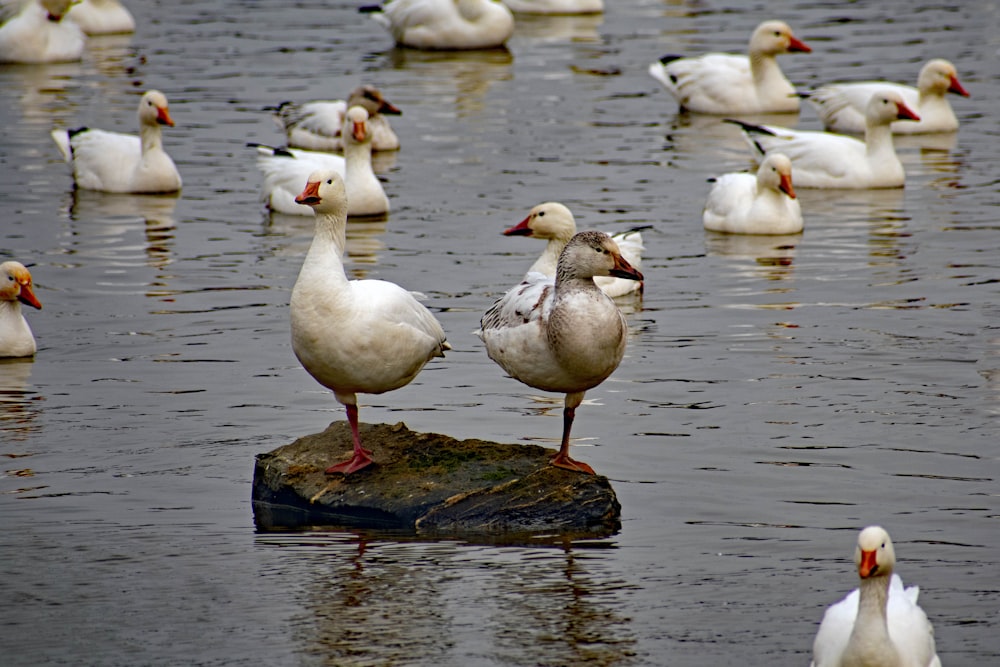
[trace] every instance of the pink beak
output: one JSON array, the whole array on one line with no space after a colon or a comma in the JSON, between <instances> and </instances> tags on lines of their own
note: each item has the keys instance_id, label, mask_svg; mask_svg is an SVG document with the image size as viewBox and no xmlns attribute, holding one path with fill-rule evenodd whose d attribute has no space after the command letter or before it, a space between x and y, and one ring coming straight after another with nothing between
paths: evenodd
<instances>
[{"instance_id":1,"label":"pink beak","mask_svg":"<svg viewBox=\"0 0 1000 667\"><path fill-rule=\"evenodd\" d=\"M311 206L320 203L321 199L318 192L320 185L320 181L307 183L302 193L295 198L295 202L299 204Z\"/></svg>"},{"instance_id":2,"label":"pink beak","mask_svg":"<svg viewBox=\"0 0 1000 667\"><path fill-rule=\"evenodd\" d=\"M788 52L796 52L811 53L812 49L806 44L795 37L790 35L789 42Z\"/></svg>"},{"instance_id":3,"label":"pink beak","mask_svg":"<svg viewBox=\"0 0 1000 667\"><path fill-rule=\"evenodd\" d=\"M530 215L515 226L508 229L503 232L503 235L510 236L520 235L523 236L529 236L533 235L533 230L528 225L531 217Z\"/></svg>"},{"instance_id":4,"label":"pink beak","mask_svg":"<svg viewBox=\"0 0 1000 667\"><path fill-rule=\"evenodd\" d=\"M791 176L788 174L781 174L780 177L779 189L792 199L797 198L793 188Z\"/></svg>"},{"instance_id":5,"label":"pink beak","mask_svg":"<svg viewBox=\"0 0 1000 667\"><path fill-rule=\"evenodd\" d=\"M950 85L948 91L967 97L970 96L966 89L963 87L956 76L951 76L950 81Z\"/></svg>"},{"instance_id":6,"label":"pink beak","mask_svg":"<svg viewBox=\"0 0 1000 667\"><path fill-rule=\"evenodd\" d=\"M898 117L900 119L906 119L910 120L919 121L920 117L906 105L903 103L897 103Z\"/></svg>"}]
</instances>

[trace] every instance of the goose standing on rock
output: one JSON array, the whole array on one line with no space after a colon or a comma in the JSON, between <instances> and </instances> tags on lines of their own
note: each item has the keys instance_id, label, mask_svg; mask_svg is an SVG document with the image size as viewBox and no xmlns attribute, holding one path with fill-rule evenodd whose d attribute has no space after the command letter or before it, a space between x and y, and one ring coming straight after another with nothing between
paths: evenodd
<instances>
[{"instance_id":1,"label":"goose standing on rock","mask_svg":"<svg viewBox=\"0 0 1000 667\"><path fill-rule=\"evenodd\" d=\"M140 136L83 127L72 130L54 130L51 134L65 160L72 165L75 186L82 189L116 193L150 194L175 192L181 189L182 181L175 164L163 148L161 125L175 126L169 112L167 98L160 91L150 90L141 97L138 108Z\"/></svg>"},{"instance_id":2,"label":"goose standing on rock","mask_svg":"<svg viewBox=\"0 0 1000 667\"><path fill-rule=\"evenodd\" d=\"M904 588L900 576L893 574L895 556L892 543L887 532L881 526L868 526L859 534L855 557L860 586L826 611L814 641L812 667L849 667L871 665L882 667L942 667L936 652L933 627L917 602L919 587Z\"/></svg>"},{"instance_id":3,"label":"goose standing on rock","mask_svg":"<svg viewBox=\"0 0 1000 667\"><path fill-rule=\"evenodd\" d=\"M527 272L537 272L554 279L556 274L557 264L562 251L577 230L574 216L566 206L557 202L547 202L535 206L524 220L503 232L504 236L525 236L547 240L546 248ZM642 253L644 249L641 231L634 229L610 235L618 246L623 256L635 270L641 270ZM625 279L606 276L595 276L594 281L611 298L642 291L644 282L631 279Z\"/></svg>"},{"instance_id":4,"label":"goose standing on rock","mask_svg":"<svg viewBox=\"0 0 1000 667\"><path fill-rule=\"evenodd\" d=\"M767 154L755 174L745 173L730 173L718 177L711 188L703 212L703 224L705 229L723 233L777 235L801 233L804 225L800 206L793 188L791 160L779 153Z\"/></svg>"},{"instance_id":5,"label":"goose standing on rock","mask_svg":"<svg viewBox=\"0 0 1000 667\"><path fill-rule=\"evenodd\" d=\"M503 46L514 30L514 17L510 10L498 0L387 0L383 4L362 7L361 11L368 13L392 35L397 44L423 50L466 50L498 48Z\"/></svg>"},{"instance_id":6,"label":"goose standing on rock","mask_svg":"<svg viewBox=\"0 0 1000 667\"><path fill-rule=\"evenodd\" d=\"M800 101L793 87L781 71L775 56L790 53L811 52L811 48L795 37L789 25L780 21L765 21L756 28L750 39L748 56L723 53L711 53L694 57L667 55L649 66L649 74L674 96L682 110L708 114L748 114L794 112L799 111Z\"/></svg>"},{"instance_id":7,"label":"goose standing on rock","mask_svg":"<svg viewBox=\"0 0 1000 667\"><path fill-rule=\"evenodd\" d=\"M894 134L918 134L955 132L960 124L947 98L947 93L954 93L966 97L970 95L959 81L955 66L947 60L935 59L926 63L920 71L916 87L880 81L834 84L824 86L802 95L816 110L826 129L835 132L858 134L865 132L865 106L875 92L888 89L899 93L908 107L921 117L917 122L893 121L890 128Z\"/></svg>"},{"instance_id":8,"label":"goose standing on rock","mask_svg":"<svg viewBox=\"0 0 1000 667\"><path fill-rule=\"evenodd\" d=\"M616 243L604 232L584 231L572 236L560 255L554 284L542 274L530 273L524 281L510 290L486 312L476 333L484 341L489 357L514 378L534 388L566 394L561 445L558 454L550 460L553 465L579 472L595 474L590 466L569 457L570 434L577 406L582 402L586 391L600 384L617 368L624 355L627 331L625 318L614 302L598 288L594 276L611 276L640 281L644 277L624 259Z\"/></svg>"},{"instance_id":9,"label":"goose standing on rock","mask_svg":"<svg viewBox=\"0 0 1000 667\"><path fill-rule=\"evenodd\" d=\"M349 201L348 216L374 216L388 213L390 205L382 185L372 168L372 135L368 127L368 112L361 106L348 109L343 126L344 156L320 152L295 149L281 149L259 144L249 144L258 150L257 165L264 174L263 198L269 208L278 212L295 215L313 215L313 208L299 204L297 197L301 190L301 183L306 182L312 172L321 169L334 170L345 180Z\"/></svg>"},{"instance_id":10,"label":"goose standing on rock","mask_svg":"<svg viewBox=\"0 0 1000 667\"><path fill-rule=\"evenodd\" d=\"M353 90L347 100L313 101L300 104L285 101L273 108L275 118L286 135L289 146L310 150L339 152L343 150L342 131L347 110L355 106L361 106L369 113L368 128L372 135L372 151L392 151L400 149L400 141L385 115L401 115L401 111L387 100L377 88L369 85L362 85Z\"/></svg>"},{"instance_id":11,"label":"goose standing on rock","mask_svg":"<svg viewBox=\"0 0 1000 667\"><path fill-rule=\"evenodd\" d=\"M21 311L22 303L38 309L42 308L41 304L35 296L32 289L32 277L27 268L17 261L8 261L0 264L0 357L24 357L33 356L36 351L36 343L31 330Z\"/></svg>"},{"instance_id":12,"label":"goose standing on rock","mask_svg":"<svg viewBox=\"0 0 1000 667\"><path fill-rule=\"evenodd\" d=\"M427 362L451 348L438 321L412 294L394 283L380 280L347 280L342 261L345 246L348 199L344 182L335 170L321 170L311 174L297 201L314 209L316 213L315 235L292 291L290 309L293 351L305 370L322 385L332 390L337 400L345 406L353 437L353 455L351 459L330 467L326 473L352 473L372 463L371 452L362 447L358 430L357 392L378 394L400 388L412 381Z\"/></svg>"},{"instance_id":13,"label":"goose standing on rock","mask_svg":"<svg viewBox=\"0 0 1000 667\"><path fill-rule=\"evenodd\" d=\"M779 152L787 156L794 164L796 184L805 187L833 189L868 189L904 187L905 171L895 151L890 123L899 119L920 120L919 116L908 107L898 93L891 90L882 90L871 96L866 109L866 128L864 141L849 136L817 131L803 131L768 125L755 125L731 119L727 120L741 127L747 143L758 163L769 153Z\"/></svg>"},{"instance_id":14,"label":"goose standing on rock","mask_svg":"<svg viewBox=\"0 0 1000 667\"><path fill-rule=\"evenodd\" d=\"M81 60L85 49L86 37L79 25L65 18L73 0L27 0L14 17L0 25L0 63L40 64L47 63L72 62Z\"/></svg>"}]
</instances>

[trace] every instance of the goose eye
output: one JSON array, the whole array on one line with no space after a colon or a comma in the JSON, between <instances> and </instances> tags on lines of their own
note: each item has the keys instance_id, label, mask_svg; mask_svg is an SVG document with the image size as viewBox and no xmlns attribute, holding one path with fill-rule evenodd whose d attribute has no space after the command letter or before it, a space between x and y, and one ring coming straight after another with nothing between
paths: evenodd
<instances>
[{"instance_id":1,"label":"goose eye","mask_svg":"<svg viewBox=\"0 0 1000 667\"><path fill-rule=\"evenodd\" d=\"M332 179L330 179L327 181L327 185L328 184L332 185Z\"/></svg>"},{"instance_id":2,"label":"goose eye","mask_svg":"<svg viewBox=\"0 0 1000 667\"><path fill-rule=\"evenodd\" d=\"M545 211L540 211L538 214L539 217L541 217L545 215Z\"/></svg>"}]
</instances>

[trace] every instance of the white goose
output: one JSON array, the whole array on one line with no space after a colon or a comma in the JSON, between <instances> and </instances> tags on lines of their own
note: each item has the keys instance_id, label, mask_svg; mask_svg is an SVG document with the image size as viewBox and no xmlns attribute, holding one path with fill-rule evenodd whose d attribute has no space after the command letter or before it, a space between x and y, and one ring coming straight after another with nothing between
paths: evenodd
<instances>
[{"instance_id":1,"label":"white goose","mask_svg":"<svg viewBox=\"0 0 1000 667\"><path fill-rule=\"evenodd\" d=\"M900 119L920 120L918 116L907 106L899 94L888 89L872 95L866 108L866 128L864 141L848 136L816 131L801 131L775 126L754 125L735 120L729 120L740 126L756 160L760 161L767 153L780 152L789 157L794 165L796 184L802 187L837 189L868 189L904 187L905 173L894 148L890 122Z\"/></svg>"},{"instance_id":2,"label":"white goose","mask_svg":"<svg viewBox=\"0 0 1000 667\"><path fill-rule=\"evenodd\" d=\"M534 207L526 218L516 225L502 232L507 236L527 236L547 240L547 245L539 257L529 269L527 273L538 272L550 278L555 278L559 258L567 243L577 231L574 215L565 205L557 202L547 202ZM635 270L641 270L641 257L644 247L640 230L630 230L610 235L617 244L623 256ZM618 278L607 276L595 276L594 281L605 293L612 297L617 297L636 292L642 292L643 282L639 280Z\"/></svg>"},{"instance_id":3,"label":"white goose","mask_svg":"<svg viewBox=\"0 0 1000 667\"><path fill-rule=\"evenodd\" d=\"M898 575L894 575L895 557L892 543L887 532L879 526L869 526L860 532L854 559L861 579L860 586L826 611L814 641L812 667L849 667L875 664L881 667L940 667L941 663L936 653L933 627L917 603L919 590L916 586L905 589Z\"/></svg>"},{"instance_id":4,"label":"white goose","mask_svg":"<svg viewBox=\"0 0 1000 667\"><path fill-rule=\"evenodd\" d=\"M293 351L305 370L322 385L332 390L337 400L345 406L354 441L353 458L328 468L327 472L352 473L372 463L371 452L362 447L358 431L357 393L381 393L400 388L411 382L428 361L450 349L441 326L432 314L407 291L393 283L379 280L347 280L342 262L345 244L348 200L344 182L336 171L320 170L310 175L298 201L316 211L316 232L291 295L290 313Z\"/></svg>"},{"instance_id":5,"label":"white goose","mask_svg":"<svg viewBox=\"0 0 1000 667\"><path fill-rule=\"evenodd\" d=\"M0 62L34 64L80 61L83 56L86 40L83 30L74 22L65 19L68 9L74 0L30 0L23 5L14 17L0 25Z\"/></svg>"},{"instance_id":6,"label":"white goose","mask_svg":"<svg viewBox=\"0 0 1000 667\"><path fill-rule=\"evenodd\" d=\"M181 189L182 181L175 164L162 147L161 125L173 126L174 122L170 116L166 97L160 91L152 90L142 96L138 106L139 136L82 127L72 130L55 130L50 133L66 161L72 165L75 184L77 188L115 193L147 194L176 192Z\"/></svg>"},{"instance_id":7,"label":"white goose","mask_svg":"<svg viewBox=\"0 0 1000 667\"><path fill-rule=\"evenodd\" d=\"M121 34L134 32L136 26L134 18L127 8L117 0L80 0L69 9L68 17L80 26L87 35Z\"/></svg>"},{"instance_id":8,"label":"white goose","mask_svg":"<svg viewBox=\"0 0 1000 667\"><path fill-rule=\"evenodd\" d=\"M313 215L313 208L296 203L302 185L312 172L321 169L335 170L345 180L349 200L348 215L355 216L383 215L389 211L390 205L381 183L372 168L371 148L372 138L367 126L368 114L363 107L351 107L345 117L343 133L344 141L344 156L296 149L279 149L258 144L250 144L258 149L257 165L264 174L263 197L269 208L282 213L297 215Z\"/></svg>"},{"instance_id":9,"label":"white goose","mask_svg":"<svg viewBox=\"0 0 1000 667\"><path fill-rule=\"evenodd\" d=\"M497 0L387 0L383 5L363 7L362 11L371 12L374 19L392 35L397 44L425 50L461 50L495 48L503 46L514 30L514 17L510 10Z\"/></svg>"},{"instance_id":10,"label":"white goose","mask_svg":"<svg viewBox=\"0 0 1000 667\"><path fill-rule=\"evenodd\" d=\"M32 289L32 277L27 268L15 261L8 261L0 264L0 357L25 357L34 355L36 351L36 343L31 330L21 311L22 303L38 309L42 308Z\"/></svg>"},{"instance_id":11,"label":"white goose","mask_svg":"<svg viewBox=\"0 0 1000 667\"><path fill-rule=\"evenodd\" d=\"M330 151L339 152L343 150L341 135L346 113L349 107L362 106L369 113L368 128L372 135L372 151L391 151L399 149L401 143L384 114L400 115L401 111L384 98L381 92L373 86L363 85L353 90L347 100L315 101L298 104L291 102L283 102L273 109L275 118L286 135L289 146L318 151Z\"/></svg>"},{"instance_id":12,"label":"white goose","mask_svg":"<svg viewBox=\"0 0 1000 667\"><path fill-rule=\"evenodd\" d=\"M800 102L793 87L781 71L775 56L788 53L811 52L811 48L794 36L790 27L782 21L765 21L756 28L749 41L749 56L721 53L711 53L695 57L667 55L649 66L649 74L666 88L677 100L682 110L711 114L745 114L795 112L799 110Z\"/></svg>"},{"instance_id":13,"label":"white goose","mask_svg":"<svg viewBox=\"0 0 1000 667\"><path fill-rule=\"evenodd\" d=\"M576 408L582 402L585 392L603 382L618 366L624 355L627 331L625 319L615 303L595 285L594 276L612 276L641 281L644 277L624 259L614 241L603 232L585 231L572 236L560 256L554 284L540 273L533 273L495 302L483 317L477 334L485 344L489 357L514 378L539 390L566 393L561 447L550 463L570 470L594 474L592 467L569 457L570 434Z\"/></svg>"},{"instance_id":14,"label":"white goose","mask_svg":"<svg viewBox=\"0 0 1000 667\"><path fill-rule=\"evenodd\" d=\"M865 105L874 93L881 90L894 90L902 97L907 106L920 116L919 122L896 121L891 124L892 132L898 134L913 134L953 132L959 128L958 120L946 96L949 92L968 97L968 93L959 81L954 65L947 60L935 59L926 63L920 71L916 87L880 81L834 84L823 86L803 96L813 105L827 129L831 131L856 134L865 132Z\"/></svg>"},{"instance_id":15,"label":"white goose","mask_svg":"<svg viewBox=\"0 0 1000 667\"><path fill-rule=\"evenodd\" d=\"M603 0L502 0L505 5L515 13L558 15L583 14L592 14L601 13L605 10Z\"/></svg>"},{"instance_id":16,"label":"white goose","mask_svg":"<svg viewBox=\"0 0 1000 667\"><path fill-rule=\"evenodd\" d=\"M779 153L771 153L766 156L755 174L745 173L729 173L716 178L708 196L703 212L703 224L705 229L718 232L740 234L765 234L776 235L800 233L804 225L800 206L793 188L791 160Z\"/></svg>"}]
</instances>

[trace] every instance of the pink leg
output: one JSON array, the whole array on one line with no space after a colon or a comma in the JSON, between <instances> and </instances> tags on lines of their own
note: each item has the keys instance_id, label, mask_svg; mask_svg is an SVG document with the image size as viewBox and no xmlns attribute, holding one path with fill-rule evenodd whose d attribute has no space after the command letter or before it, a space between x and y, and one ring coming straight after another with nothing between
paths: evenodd
<instances>
[{"instance_id":1,"label":"pink leg","mask_svg":"<svg viewBox=\"0 0 1000 667\"><path fill-rule=\"evenodd\" d=\"M356 404L346 404L346 409L349 423L352 431L353 439L353 455L351 459L340 463L330 467L324 471L328 474L335 473L349 474L364 468L373 463L372 456L372 452L362 447L358 429L358 410Z\"/></svg>"},{"instance_id":2,"label":"pink leg","mask_svg":"<svg viewBox=\"0 0 1000 667\"><path fill-rule=\"evenodd\" d=\"M577 461L569 457L570 433L575 414L575 406L567 405L564 409L564 422L563 435L560 449L557 455L549 460L552 465L574 471L593 475L595 472L590 466L582 462Z\"/></svg>"}]
</instances>

